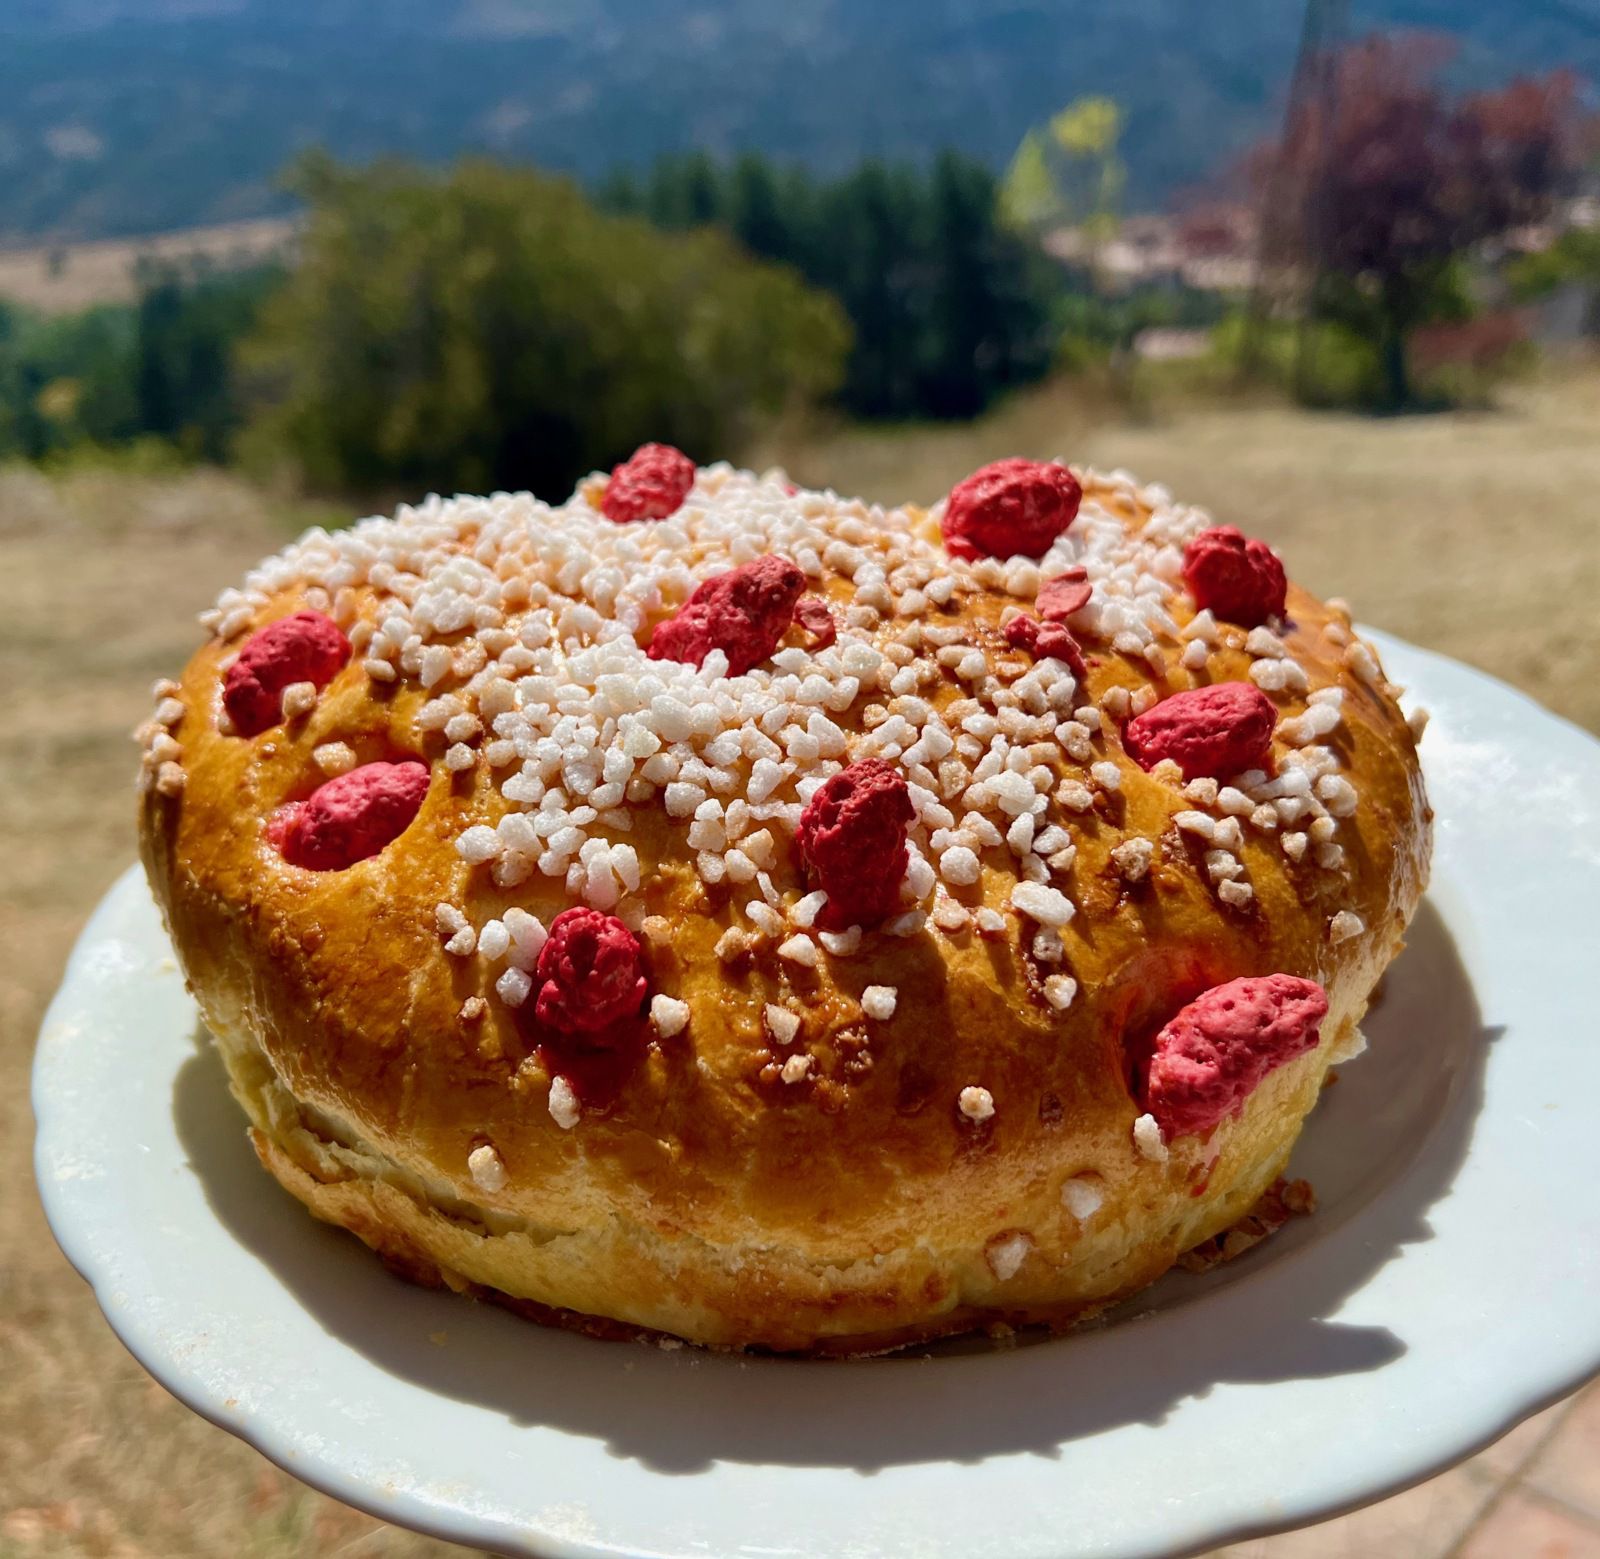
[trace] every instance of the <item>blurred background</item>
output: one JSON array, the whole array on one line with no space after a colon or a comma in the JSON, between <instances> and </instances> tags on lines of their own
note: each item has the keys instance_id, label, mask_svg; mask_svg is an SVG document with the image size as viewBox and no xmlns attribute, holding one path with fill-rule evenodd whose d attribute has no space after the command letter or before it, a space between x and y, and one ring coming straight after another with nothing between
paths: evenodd
<instances>
[{"instance_id":1,"label":"blurred background","mask_svg":"<svg viewBox=\"0 0 1600 1559\"><path fill-rule=\"evenodd\" d=\"M0 652L9 711L0 778L0 1166L11 1189L0 1210L0 1557L444 1553L314 1494L167 1399L121 1351L48 1237L29 1182L26 1076L34 1031L83 915L132 855L132 729L154 678L174 670L198 640L192 614L307 523L337 524L425 492L527 487L553 499L650 438L880 499L932 501L980 463L1011 453L1127 467L1273 542L1305 585L1351 599L1362 618L1502 676L1594 732L1600 714L1600 0L1074 0L745 0L0 0ZM1229 1551L1240 1555L1600 1559L1600 1395L1591 1389L1425 1487L1322 1528Z\"/></svg>"}]
</instances>

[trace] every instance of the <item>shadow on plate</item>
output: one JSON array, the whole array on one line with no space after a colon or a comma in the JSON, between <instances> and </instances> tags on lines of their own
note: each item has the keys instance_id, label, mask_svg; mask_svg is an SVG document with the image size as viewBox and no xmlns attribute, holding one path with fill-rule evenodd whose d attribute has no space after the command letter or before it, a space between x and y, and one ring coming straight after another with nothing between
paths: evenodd
<instances>
[{"instance_id":1,"label":"shadow on plate","mask_svg":"<svg viewBox=\"0 0 1600 1559\"><path fill-rule=\"evenodd\" d=\"M736 1357L608 1343L535 1328L491 1306L411 1288L392 1277L353 1238L314 1222L255 1162L214 1048L204 1034L174 1083L174 1121L216 1216L330 1335L419 1390L509 1418L603 1441L611 1452L668 1473L700 1473L717 1461L874 1470L894 1465L1029 1452L1056 1457L1069 1442L1126 1424L1157 1424L1178 1404L1222 1384L1258 1384L1376 1370L1404 1353L1407 1340L1387 1327L1336 1320L1340 1307L1408 1244L1432 1238L1427 1211L1448 1192L1468 1147L1481 1100L1488 1031L1443 917L1427 902L1413 924L1409 947L1366 1025L1373 1047L1325 1096L1297 1148L1292 1171L1313 1179L1322 1208L1235 1262L1201 1278L1175 1272L1095 1327L1036 1346L920 1353L851 1364Z\"/></svg>"}]
</instances>

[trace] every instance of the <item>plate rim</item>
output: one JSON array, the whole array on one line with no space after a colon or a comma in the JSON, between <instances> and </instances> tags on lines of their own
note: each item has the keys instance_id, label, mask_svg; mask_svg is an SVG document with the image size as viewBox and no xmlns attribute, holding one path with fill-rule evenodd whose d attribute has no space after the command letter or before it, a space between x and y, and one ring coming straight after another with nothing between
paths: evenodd
<instances>
[{"instance_id":1,"label":"plate rim","mask_svg":"<svg viewBox=\"0 0 1600 1559\"><path fill-rule=\"evenodd\" d=\"M332 1455L308 1458L268 1414L225 1404L196 1370L163 1346L149 1313L114 1302L115 1271L91 1238L91 1227L75 1218L70 1181L55 1176L47 1162L61 1116L49 1096L54 1047L41 1043L78 1003L83 967L126 895L143 886L143 870L137 861L121 872L91 912L68 957L61 981L42 1018L31 1071L30 1098L35 1124L33 1175L50 1230L67 1261L90 1287L102 1314L119 1341L160 1385L196 1414L238 1438L304 1483L361 1511L439 1540L555 1559L596 1559L625 1551L602 1539L575 1539L554 1530L538 1531L397 1489L382 1495ZM1510 1381L1465 1436L1435 1431L1410 1464L1397 1465L1393 1476L1362 1480L1358 1486L1294 1493L1269 1515L1246 1516L1243 1495L1224 1500L1217 1516L1232 1510L1233 1518L1185 1521L1175 1513L1162 1534L1151 1531L1118 1553L1129 1559L1172 1559L1329 1520L1412 1488L1490 1446L1522 1421L1567 1396L1600 1373L1599 1324L1586 1352L1572 1348L1564 1365L1552 1365L1541 1379ZM1514 701L1523 712L1578 742L1592 760L1600 761L1600 739L1487 672L1365 626L1357 627L1387 658L1392 652L1427 671L1462 679L1489 697ZM796 1468L769 1462L761 1470L779 1476ZM947 1459L923 1464L956 1469L963 1464ZM636 1470L657 1475L642 1463Z\"/></svg>"}]
</instances>

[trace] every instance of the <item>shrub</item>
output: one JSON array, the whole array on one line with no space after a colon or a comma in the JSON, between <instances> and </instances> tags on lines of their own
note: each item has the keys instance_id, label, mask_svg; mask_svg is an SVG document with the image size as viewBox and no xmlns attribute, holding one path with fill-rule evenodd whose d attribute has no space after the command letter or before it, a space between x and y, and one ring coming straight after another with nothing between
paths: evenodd
<instances>
[{"instance_id":1,"label":"shrub","mask_svg":"<svg viewBox=\"0 0 1600 1559\"><path fill-rule=\"evenodd\" d=\"M311 208L298 266L267 308L247 355L257 392L270 404L257 431L268 446L285 450L314 484L342 490L485 490L527 486L557 496L590 469L606 467L648 439L672 442L700 460L734 454L760 420L830 393L840 380L851 336L840 309L784 268L752 261L720 232L665 235L638 218L601 215L569 181L472 161L441 177L395 162L352 171L319 156L302 164L296 183Z\"/></svg>"}]
</instances>

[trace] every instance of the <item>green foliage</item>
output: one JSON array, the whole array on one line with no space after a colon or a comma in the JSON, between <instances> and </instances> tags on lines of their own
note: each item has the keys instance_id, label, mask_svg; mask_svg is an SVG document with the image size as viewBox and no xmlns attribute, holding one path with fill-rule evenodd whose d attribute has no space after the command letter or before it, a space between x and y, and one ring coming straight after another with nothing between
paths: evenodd
<instances>
[{"instance_id":1,"label":"green foliage","mask_svg":"<svg viewBox=\"0 0 1600 1559\"><path fill-rule=\"evenodd\" d=\"M1464 324L1478 312L1466 259L1459 255L1411 265L1382 280L1328 272L1319 278L1311 300L1312 324L1301 334L1305 352L1293 375L1294 392L1309 405L1354 406L1387 411L1455 403L1456 399L1480 400L1487 391L1476 381L1470 394L1464 376L1443 371L1420 376L1405 350L1404 395L1396 390L1395 357L1421 328Z\"/></svg>"},{"instance_id":2,"label":"green foliage","mask_svg":"<svg viewBox=\"0 0 1600 1559\"><path fill-rule=\"evenodd\" d=\"M1008 224L1022 231L1040 231L1068 220L1067 206L1050 164L1048 142L1044 132L1036 128L1027 133L1017 147L1001 184L1001 210L1003 218Z\"/></svg>"},{"instance_id":3,"label":"green foliage","mask_svg":"<svg viewBox=\"0 0 1600 1559\"><path fill-rule=\"evenodd\" d=\"M296 184L311 208L300 263L266 310L246 356L257 388L273 405L258 435L291 455L314 485L343 490L531 488L562 495L587 471L609 465L649 438L673 442L701 460L733 453L759 420L833 391L849 344L849 328L833 301L807 289L791 271L749 260L725 234L707 230L668 236L639 219L601 215L568 181L473 161L442 177L394 162L353 171L320 156L302 163ZM703 171L690 167L671 193L687 222L700 210Z\"/></svg>"},{"instance_id":4,"label":"green foliage","mask_svg":"<svg viewBox=\"0 0 1600 1559\"><path fill-rule=\"evenodd\" d=\"M1247 330L1259 332L1255 342L1261 380L1316 407L1374 407L1382 402L1384 390L1383 370L1378 350L1371 336L1336 320L1250 322L1243 313L1234 313L1218 324L1213 333L1213 357L1221 364L1236 364L1241 358Z\"/></svg>"},{"instance_id":5,"label":"green foliage","mask_svg":"<svg viewBox=\"0 0 1600 1559\"><path fill-rule=\"evenodd\" d=\"M642 211L656 226L667 229L680 229L708 225L717 220L721 194L719 170L707 152L697 151L682 156L663 160L646 186Z\"/></svg>"},{"instance_id":6,"label":"green foliage","mask_svg":"<svg viewBox=\"0 0 1600 1559\"><path fill-rule=\"evenodd\" d=\"M1587 334L1600 337L1600 227L1572 227L1545 250L1520 256L1507 267L1507 276L1514 297L1525 302L1540 300L1567 286L1576 287L1587 295L1583 326Z\"/></svg>"},{"instance_id":7,"label":"green foliage","mask_svg":"<svg viewBox=\"0 0 1600 1559\"><path fill-rule=\"evenodd\" d=\"M1287 320L1248 323L1243 313L1229 316L1213 333L1213 362L1238 364L1247 332L1253 329L1260 377L1306 405L1319 408L1352 408L1375 412L1489 405L1497 385L1534 367L1538 354L1515 311L1483 311L1469 289L1469 269L1458 261L1433 269L1424 288L1407 300L1401 317L1407 321L1410 397L1403 406L1394 400L1389 364L1384 360L1386 304L1373 290L1325 277L1318 287L1318 313L1298 323Z\"/></svg>"},{"instance_id":8,"label":"green foliage","mask_svg":"<svg viewBox=\"0 0 1600 1559\"><path fill-rule=\"evenodd\" d=\"M188 457L222 462L243 419L235 389L232 360L235 344L251 328L267 296L280 285L284 274L274 266L231 275L201 272L192 278L171 267L146 270L137 310L137 336L132 384L139 432L168 440Z\"/></svg>"},{"instance_id":9,"label":"green foliage","mask_svg":"<svg viewBox=\"0 0 1600 1559\"><path fill-rule=\"evenodd\" d=\"M1397 278L1381 279L1328 272L1318 278L1310 306L1314 315L1381 343L1385 327L1392 322L1405 332L1425 324L1465 321L1477 307L1470 291L1468 267L1460 255L1411 266Z\"/></svg>"},{"instance_id":10,"label":"green foliage","mask_svg":"<svg viewBox=\"0 0 1600 1559\"><path fill-rule=\"evenodd\" d=\"M40 316L0 303L0 456L38 460L83 446L114 448L141 440L160 439L192 459L222 460L242 417L230 366L233 344L248 326L279 275L273 270L213 275L167 268L145 272L135 305L103 305L70 315Z\"/></svg>"},{"instance_id":11,"label":"green foliage","mask_svg":"<svg viewBox=\"0 0 1600 1559\"><path fill-rule=\"evenodd\" d=\"M1204 328L1219 324L1226 307L1220 295L1186 288L1148 286L1109 296L1076 289L1061 296L1054 313L1059 339L1056 355L1057 366L1069 371L1102 362L1115 351L1131 350L1140 332L1157 327Z\"/></svg>"},{"instance_id":12,"label":"green foliage","mask_svg":"<svg viewBox=\"0 0 1600 1559\"><path fill-rule=\"evenodd\" d=\"M1009 223L1027 232L1067 222L1076 223L1100 241L1115 232L1126 182L1126 170L1118 151L1124 115L1116 100L1103 96L1086 96L1073 100L1042 125L1029 130L1017 148L1002 188L1002 208Z\"/></svg>"},{"instance_id":13,"label":"green foliage","mask_svg":"<svg viewBox=\"0 0 1600 1559\"><path fill-rule=\"evenodd\" d=\"M124 307L99 307L62 317L39 316L0 302L0 457L40 458L57 449L84 442L117 442L138 432L136 409L129 378L135 357L136 324L131 310Z\"/></svg>"},{"instance_id":14,"label":"green foliage","mask_svg":"<svg viewBox=\"0 0 1600 1559\"><path fill-rule=\"evenodd\" d=\"M1051 117L1049 127L1051 137L1068 155L1106 157L1115 154L1124 116L1115 100L1101 96L1087 96L1075 100Z\"/></svg>"},{"instance_id":15,"label":"green foliage","mask_svg":"<svg viewBox=\"0 0 1600 1559\"><path fill-rule=\"evenodd\" d=\"M65 477L82 472L105 476L166 479L175 478L194 466L171 441L152 435L138 435L126 440L110 443L84 441L52 450L37 462L40 468L54 477Z\"/></svg>"},{"instance_id":16,"label":"green foliage","mask_svg":"<svg viewBox=\"0 0 1600 1559\"><path fill-rule=\"evenodd\" d=\"M999 392L1041 376L1048 366L1053 341L1047 303L1054 283L1041 256L998 224L995 183L988 170L970 160L947 152L936 163L932 183L933 253L932 321L935 334L930 344L925 406L933 415L971 417L986 408Z\"/></svg>"},{"instance_id":17,"label":"green foliage","mask_svg":"<svg viewBox=\"0 0 1600 1559\"><path fill-rule=\"evenodd\" d=\"M1031 243L997 221L997 184L988 169L970 159L946 152L927 170L869 161L841 178L821 181L798 167L778 168L752 154L722 168L701 156L660 159L645 177L637 203L660 227L681 228L712 221L733 233L750 253L791 266L839 300L853 325L854 341L838 400L846 411L867 418L971 417L1010 388L1037 379L1049 366L1054 337L1049 315L1057 284L1053 270ZM625 210L632 179L613 174L599 194L612 209Z\"/></svg>"}]
</instances>

